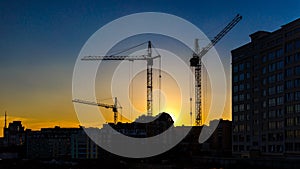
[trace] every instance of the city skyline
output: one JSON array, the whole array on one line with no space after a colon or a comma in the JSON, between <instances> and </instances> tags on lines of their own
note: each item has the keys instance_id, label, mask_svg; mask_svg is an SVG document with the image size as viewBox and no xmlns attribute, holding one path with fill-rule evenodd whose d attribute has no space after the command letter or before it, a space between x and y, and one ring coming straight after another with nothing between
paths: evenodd
<instances>
[{"instance_id":1,"label":"city skyline","mask_svg":"<svg viewBox=\"0 0 300 169\"><path fill-rule=\"evenodd\" d=\"M230 19L238 13L244 17L243 21L217 44L216 48L224 64L227 76L228 92L230 89L230 50L249 42L249 35L259 30L272 31L300 16L299 2L289 1L273 4L266 2L237 2L233 3L221 2L192 2L188 3L181 1L166 2L166 4L158 4L161 2L139 2L135 1L123 2L98 2L90 1L86 2L76 1L72 4L64 2L31 1L17 2L2 1L0 7L0 21L1 25L0 32L1 36L0 45L1 54L0 71L1 82L0 87L0 126L4 126L4 111L8 113L8 121L21 120L27 128L36 129L43 127L53 127L57 125L64 127L77 127L79 124L73 108L71 90L73 68L80 49L88 38L103 25L122 16L139 12L149 11L170 13L186 19L200 28L210 38L220 31L220 27L226 25ZM231 120L230 97L230 91L228 93L225 112L223 118Z\"/></svg>"}]
</instances>

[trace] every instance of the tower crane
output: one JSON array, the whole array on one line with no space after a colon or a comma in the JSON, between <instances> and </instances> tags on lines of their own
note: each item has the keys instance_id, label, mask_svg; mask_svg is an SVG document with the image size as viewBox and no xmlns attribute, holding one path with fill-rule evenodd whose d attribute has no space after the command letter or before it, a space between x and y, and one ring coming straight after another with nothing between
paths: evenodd
<instances>
[{"instance_id":1,"label":"tower crane","mask_svg":"<svg viewBox=\"0 0 300 169\"><path fill-rule=\"evenodd\" d=\"M114 124L116 124L118 120L117 121L118 117L118 108L122 109L122 107L120 106L118 106L117 96L116 98L115 96L114 100L114 104L112 105L107 104L98 102L86 101L87 100L73 99L72 101L77 103L81 103L84 104L97 106L107 108L108 110L108 108L112 109L112 110L114 113Z\"/></svg>"},{"instance_id":2,"label":"tower crane","mask_svg":"<svg viewBox=\"0 0 300 169\"><path fill-rule=\"evenodd\" d=\"M201 95L201 73L202 65L201 60L204 55L217 43L242 19L242 15L237 14L233 20L229 23L227 25L223 30L218 33L211 42L200 51L199 52L199 48L198 39L195 39L195 50L193 54L193 56L190 60L190 67L194 67L195 75L195 114L196 116L195 121L195 125L198 126L202 125L202 114Z\"/></svg>"},{"instance_id":3,"label":"tower crane","mask_svg":"<svg viewBox=\"0 0 300 169\"><path fill-rule=\"evenodd\" d=\"M126 60L130 61L141 60L146 60L147 62L147 114L148 116L152 116L153 114L153 94L152 89L153 91L152 80L152 72L153 60L157 58L160 58L160 55L154 56L152 56L152 46L151 41L146 42L148 43L147 55L133 56L116 55L102 56L85 56L80 60L86 61L105 60L103 61L114 60ZM143 43L139 45L138 46L145 44ZM131 49L133 48L128 48Z\"/></svg>"}]
</instances>

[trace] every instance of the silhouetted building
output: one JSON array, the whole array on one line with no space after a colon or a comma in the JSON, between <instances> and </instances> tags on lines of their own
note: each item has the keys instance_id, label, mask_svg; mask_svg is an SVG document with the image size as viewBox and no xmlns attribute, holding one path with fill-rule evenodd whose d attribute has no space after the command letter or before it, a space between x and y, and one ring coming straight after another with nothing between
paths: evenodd
<instances>
[{"instance_id":1,"label":"silhouetted building","mask_svg":"<svg viewBox=\"0 0 300 169\"><path fill-rule=\"evenodd\" d=\"M300 155L300 18L283 26L279 29L273 32L259 31L249 35L252 41L232 51L232 98L233 142L232 149L235 155L247 156L253 153L265 155Z\"/></svg>"},{"instance_id":2,"label":"silhouetted building","mask_svg":"<svg viewBox=\"0 0 300 169\"><path fill-rule=\"evenodd\" d=\"M27 158L31 159L36 158L40 158L51 159L55 158L60 159L69 159L72 157L71 152L71 137L73 134L77 134L82 129L78 128L61 128L57 126L54 128L43 128L39 131L36 131L26 130L26 150Z\"/></svg>"},{"instance_id":3,"label":"silhouetted building","mask_svg":"<svg viewBox=\"0 0 300 169\"><path fill-rule=\"evenodd\" d=\"M220 119L222 120L216 120L209 122L212 123L218 123L217 127L214 131L210 138L205 142L208 143L209 143L209 150L211 154L220 155L231 155L232 151L232 122L228 120L224 120Z\"/></svg>"},{"instance_id":4,"label":"silhouetted building","mask_svg":"<svg viewBox=\"0 0 300 169\"><path fill-rule=\"evenodd\" d=\"M99 146L92 141L88 136L82 128L78 133L74 134L71 135L71 154L73 159L96 159L100 157L100 154L103 154ZM97 130L99 130L98 128Z\"/></svg>"},{"instance_id":5,"label":"silhouetted building","mask_svg":"<svg viewBox=\"0 0 300 169\"><path fill-rule=\"evenodd\" d=\"M13 121L11 124L10 122L7 128L5 126L4 131L3 145L6 146L20 146L24 144L25 138L25 134L24 127L22 125L21 121Z\"/></svg>"}]
</instances>

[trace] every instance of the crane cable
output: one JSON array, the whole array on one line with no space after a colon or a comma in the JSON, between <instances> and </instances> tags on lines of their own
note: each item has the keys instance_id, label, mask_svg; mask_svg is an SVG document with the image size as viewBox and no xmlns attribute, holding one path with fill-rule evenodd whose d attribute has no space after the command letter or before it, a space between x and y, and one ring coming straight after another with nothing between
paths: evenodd
<instances>
[{"instance_id":1,"label":"crane cable","mask_svg":"<svg viewBox=\"0 0 300 169\"><path fill-rule=\"evenodd\" d=\"M108 55L110 56L114 56L125 52L138 47L143 45L149 42L147 41L145 42L144 42L140 44L133 46L129 48L124 49L115 51L115 53Z\"/></svg>"}]
</instances>

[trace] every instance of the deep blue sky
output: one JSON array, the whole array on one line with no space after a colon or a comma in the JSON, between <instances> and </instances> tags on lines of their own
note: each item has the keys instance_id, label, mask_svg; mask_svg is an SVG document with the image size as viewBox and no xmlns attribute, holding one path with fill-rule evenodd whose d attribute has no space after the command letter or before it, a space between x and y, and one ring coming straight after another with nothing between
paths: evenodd
<instances>
[{"instance_id":1,"label":"deep blue sky","mask_svg":"<svg viewBox=\"0 0 300 169\"><path fill-rule=\"evenodd\" d=\"M259 30L272 31L293 20L299 18L300 10L300 1L295 0L275 1L263 1L259 0L245 1L238 0L202 1L155 0L145 1L120 0L106 1L49 1L43 0L29 1L21 1L1 0L0 5L0 113L6 110L10 112L11 116L18 116L29 118L38 118L45 109L48 114L43 116L55 122L68 119L73 122L76 118L72 110L72 104L70 104L72 75L73 67L79 52L84 43L94 32L107 23L122 16L139 12L164 12L179 16L198 26L209 37L213 37L238 13L243 16L243 20L219 42L216 47L223 59L226 69L229 70L230 64L230 50L248 42L248 35ZM65 109L59 108L66 105Z\"/></svg>"}]
</instances>

